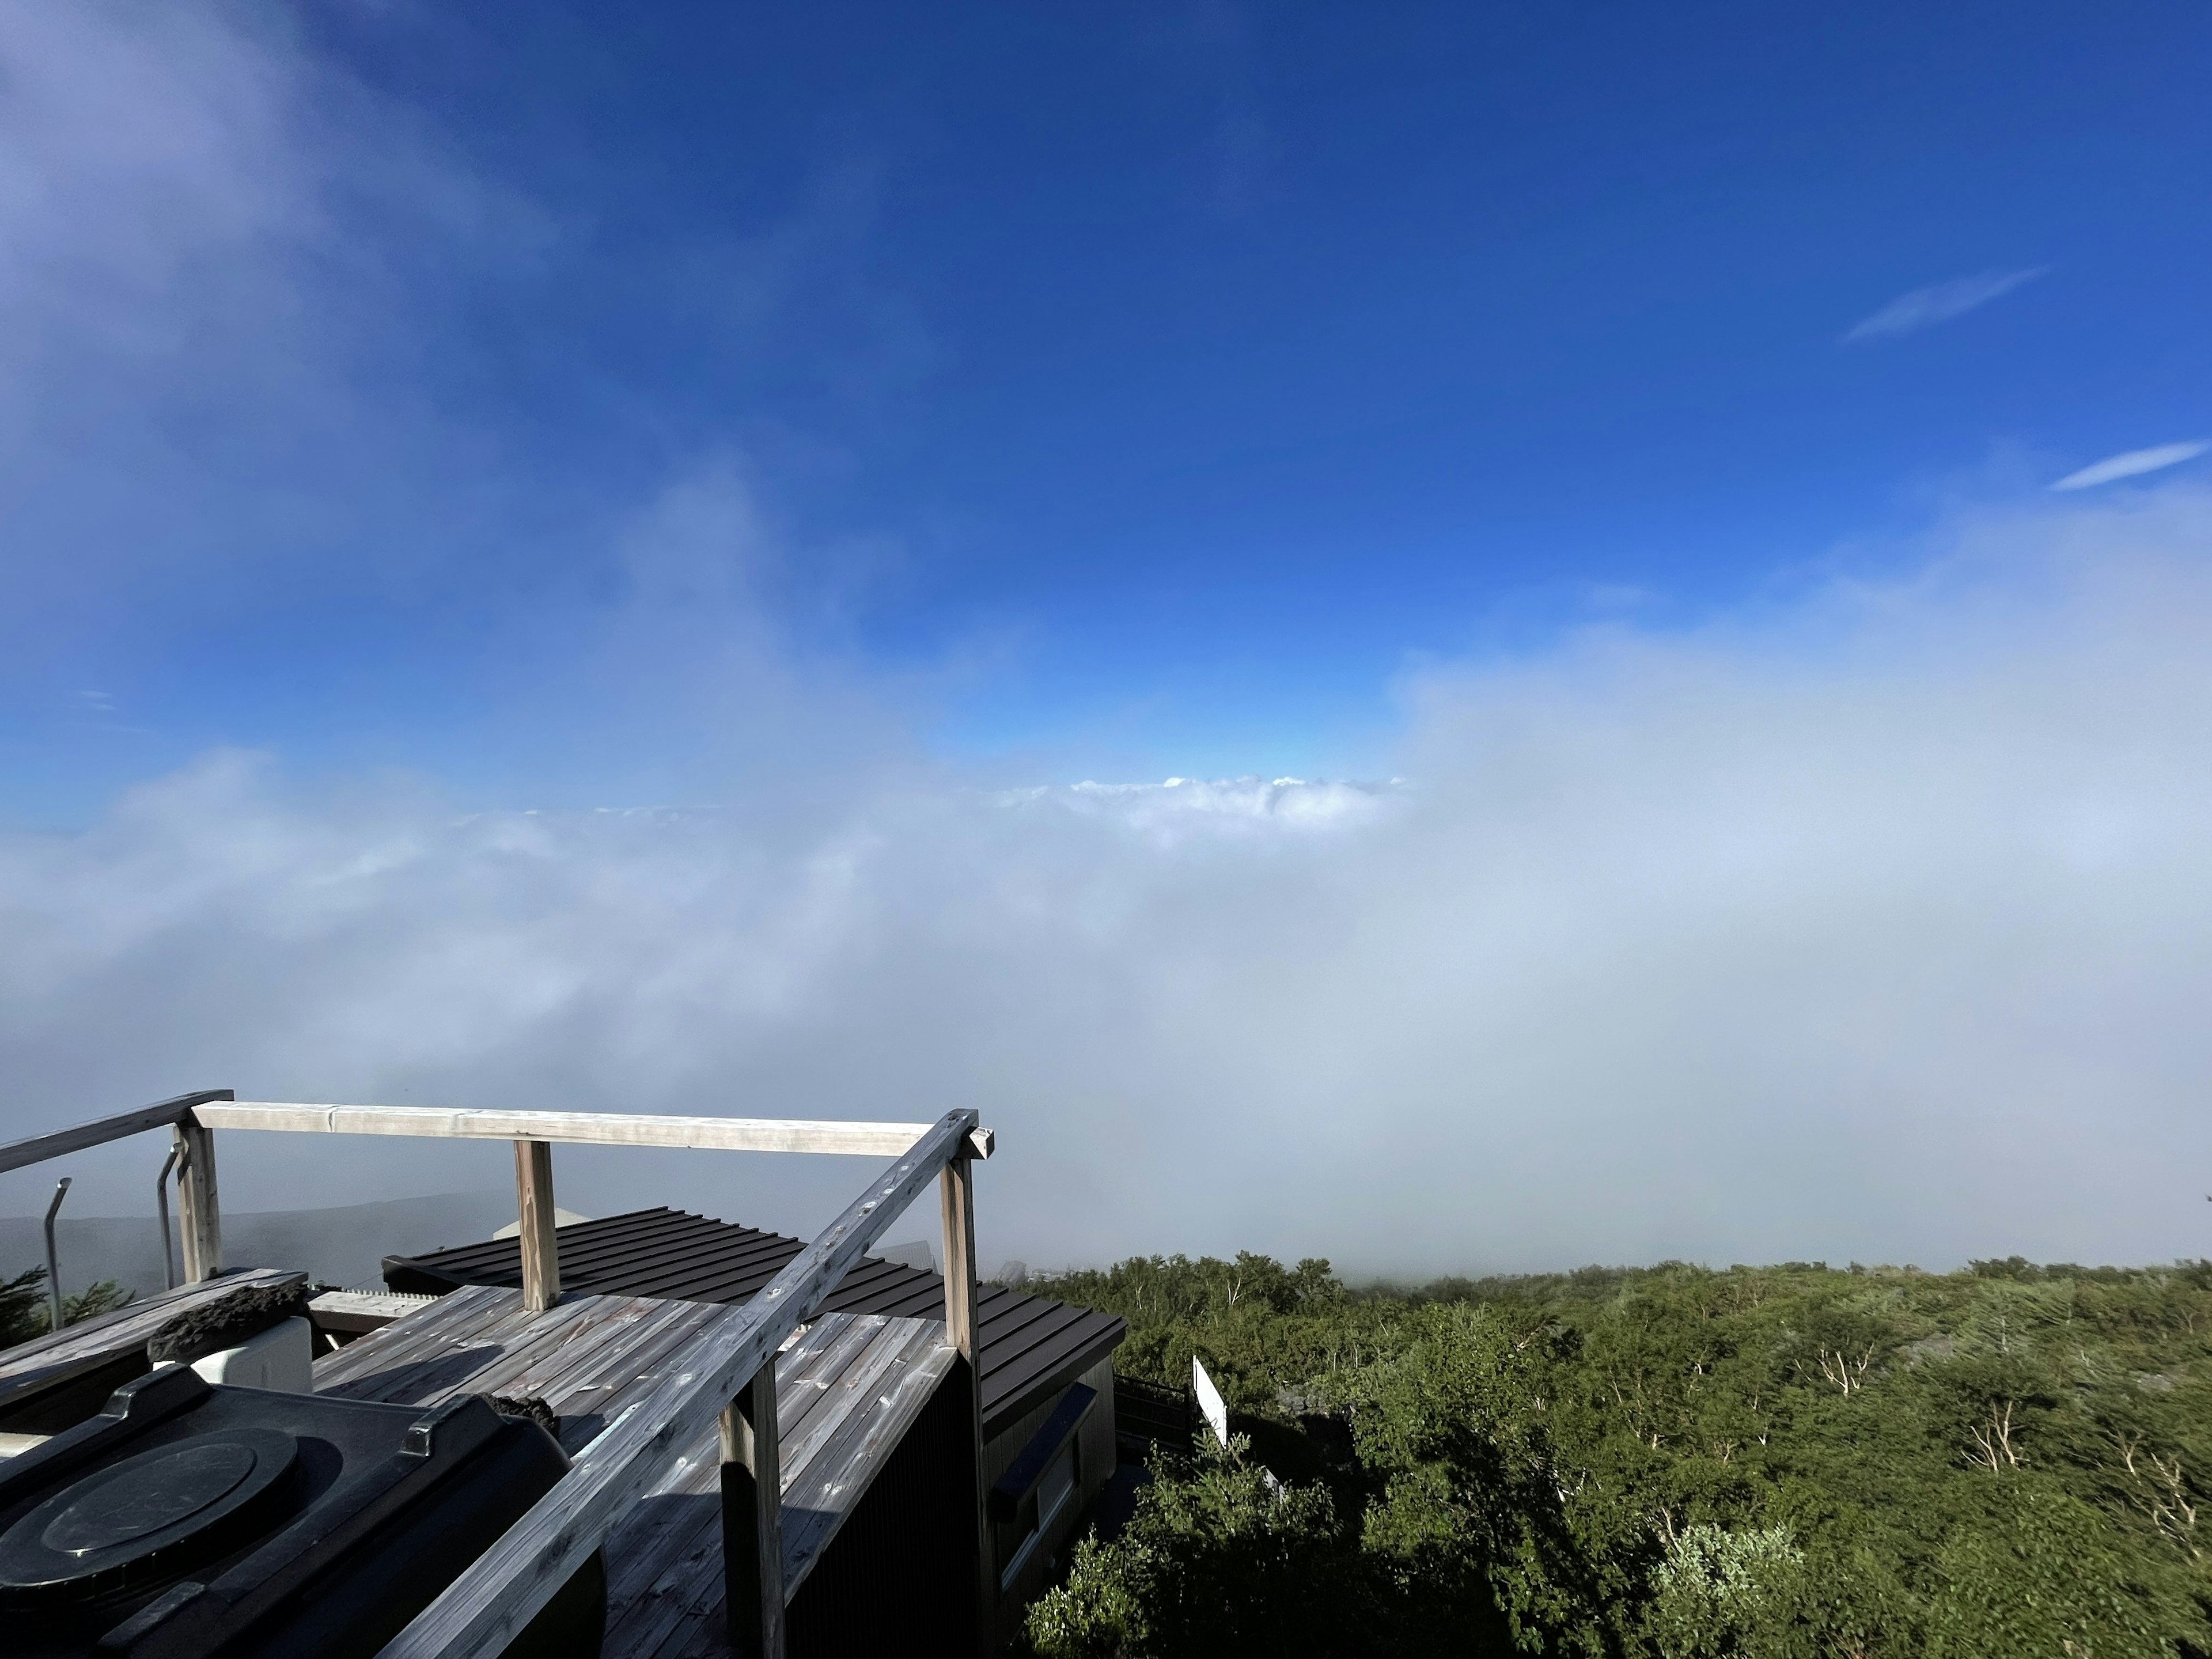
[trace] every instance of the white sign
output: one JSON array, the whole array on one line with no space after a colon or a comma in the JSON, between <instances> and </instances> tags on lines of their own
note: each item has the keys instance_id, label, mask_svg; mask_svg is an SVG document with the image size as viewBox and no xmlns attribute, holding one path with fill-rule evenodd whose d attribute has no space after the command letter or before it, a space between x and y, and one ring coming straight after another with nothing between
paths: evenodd
<instances>
[{"instance_id":1,"label":"white sign","mask_svg":"<svg viewBox=\"0 0 2212 1659\"><path fill-rule=\"evenodd\" d=\"M1200 1361L1194 1354L1193 1364L1193 1389L1201 1412L1221 1444L1226 1448L1229 1439L1228 1417L1224 1399Z\"/></svg>"}]
</instances>

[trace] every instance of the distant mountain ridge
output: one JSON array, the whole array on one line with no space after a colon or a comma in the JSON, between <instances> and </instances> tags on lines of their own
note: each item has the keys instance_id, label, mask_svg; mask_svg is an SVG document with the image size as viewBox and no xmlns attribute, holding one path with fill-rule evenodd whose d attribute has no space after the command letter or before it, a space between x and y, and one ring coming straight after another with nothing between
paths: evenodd
<instances>
[{"instance_id":1,"label":"distant mountain ridge","mask_svg":"<svg viewBox=\"0 0 2212 1659\"><path fill-rule=\"evenodd\" d=\"M303 1268L318 1282L381 1289L380 1261L386 1255L419 1253L485 1239L514 1217L512 1193L484 1190L317 1209L222 1213L223 1261L227 1267L261 1266ZM73 1295L100 1279L112 1279L142 1296L165 1287L157 1220L152 1216L70 1218L66 1213L57 1222L56 1233L62 1290ZM0 1218L0 1279L44 1263L43 1225L38 1217ZM179 1250L173 1212L171 1219L172 1250Z\"/></svg>"}]
</instances>

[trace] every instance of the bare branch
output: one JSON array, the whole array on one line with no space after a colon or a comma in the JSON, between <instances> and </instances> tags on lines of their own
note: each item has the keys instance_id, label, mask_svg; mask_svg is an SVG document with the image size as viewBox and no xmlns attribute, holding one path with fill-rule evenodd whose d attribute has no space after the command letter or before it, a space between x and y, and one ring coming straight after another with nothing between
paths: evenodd
<instances>
[{"instance_id":1,"label":"bare branch","mask_svg":"<svg viewBox=\"0 0 2212 1659\"><path fill-rule=\"evenodd\" d=\"M1967 1455L1969 1464L1998 1473L2005 1467L2021 1467L2025 1460L2013 1444L2014 1402L2009 1399L1990 1402L1990 1423L1986 1429L1978 1426L1969 1430L1974 1449Z\"/></svg>"},{"instance_id":2,"label":"bare branch","mask_svg":"<svg viewBox=\"0 0 2212 1659\"><path fill-rule=\"evenodd\" d=\"M1864 1386L1865 1376L1870 1366L1874 1350L1870 1344L1861 1355L1854 1358L1839 1349L1832 1352L1824 1345L1818 1352L1818 1362L1822 1376L1847 1397Z\"/></svg>"}]
</instances>

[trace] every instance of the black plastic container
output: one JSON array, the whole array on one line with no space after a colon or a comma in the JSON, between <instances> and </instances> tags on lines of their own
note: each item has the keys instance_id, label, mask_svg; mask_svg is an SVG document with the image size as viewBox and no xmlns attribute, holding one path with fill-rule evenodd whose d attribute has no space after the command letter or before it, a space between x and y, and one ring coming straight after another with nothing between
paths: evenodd
<instances>
[{"instance_id":1,"label":"black plastic container","mask_svg":"<svg viewBox=\"0 0 2212 1659\"><path fill-rule=\"evenodd\" d=\"M538 1424L501 1415L479 1397L426 1409L209 1384L185 1366L162 1369L117 1389L103 1412L0 1467L0 1648L23 1659L369 1659L562 1476L568 1460ZM593 1659L599 1651L605 1608L604 1571L594 1557L507 1650L515 1659Z\"/></svg>"}]
</instances>

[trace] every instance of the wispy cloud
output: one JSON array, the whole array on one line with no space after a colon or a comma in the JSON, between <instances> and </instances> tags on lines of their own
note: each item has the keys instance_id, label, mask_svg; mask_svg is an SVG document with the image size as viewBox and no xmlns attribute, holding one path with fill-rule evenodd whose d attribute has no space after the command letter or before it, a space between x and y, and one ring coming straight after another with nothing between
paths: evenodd
<instances>
[{"instance_id":1,"label":"wispy cloud","mask_svg":"<svg viewBox=\"0 0 2212 1659\"><path fill-rule=\"evenodd\" d=\"M63 7L0 2L0 520L9 524L9 605L0 608L0 690L70 657L101 659L121 600L218 611L238 588L286 567L308 580L349 580L404 566L437 570L428 537L401 529L420 502L444 506L459 523L484 485L441 453L468 442L410 379L420 329L410 326L408 264L460 264L481 274L544 233L529 211L455 165L419 118L306 51L283 8L146 8L98 0Z\"/></svg>"},{"instance_id":2,"label":"wispy cloud","mask_svg":"<svg viewBox=\"0 0 2212 1659\"><path fill-rule=\"evenodd\" d=\"M2077 490L2165 469L2194 459L2212 449L2212 441L2188 441L2118 453L2080 470L2054 483L2050 488L2062 491Z\"/></svg>"},{"instance_id":3,"label":"wispy cloud","mask_svg":"<svg viewBox=\"0 0 2212 1659\"><path fill-rule=\"evenodd\" d=\"M1954 319L2005 295L2047 272L2045 265L2010 270L1991 271L1916 289L1899 296L1850 329L1843 337L1848 342L1905 335Z\"/></svg>"}]
</instances>

